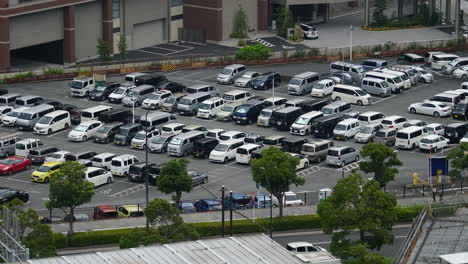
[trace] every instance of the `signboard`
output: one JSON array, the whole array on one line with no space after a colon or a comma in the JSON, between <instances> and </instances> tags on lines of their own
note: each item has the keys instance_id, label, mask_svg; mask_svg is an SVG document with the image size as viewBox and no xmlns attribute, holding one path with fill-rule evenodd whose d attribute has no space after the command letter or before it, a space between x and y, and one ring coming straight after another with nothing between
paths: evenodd
<instances>
[{"instance_id":1,"label":"signboard","mask_svg":"<svg viewBox=\"0 0 468 264\"><path fill-rule=\"evenodd\" d=\"M431 176L436 176L438 170L441 170L441 175L448 175L449 165L448 159L445 157L431 157L430 159L429 157L430 175Z\"/></svg>"}]
</instances>

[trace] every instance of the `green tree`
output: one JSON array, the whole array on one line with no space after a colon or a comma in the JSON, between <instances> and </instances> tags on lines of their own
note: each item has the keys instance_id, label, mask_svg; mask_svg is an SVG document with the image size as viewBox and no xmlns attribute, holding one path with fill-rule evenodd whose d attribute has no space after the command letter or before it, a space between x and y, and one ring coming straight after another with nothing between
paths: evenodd
<instances>
[{"instance_id":1,"label":"green tree","mask_svg":"<svg viewBox=\"0 0 468 264\"><path fill-rule=\"evenodd\" d=\"M271 57L271 49L263 45L259 44L254 44L256 45L244 46L236 51L236 58L240 60L265 60Z\"/></svg>"},{"instance_id":2,"label":"green tree","mask_svg":"<svg viewBox=\"0 0 468 264\"><path fill-rule=\"evenodd\" d=\"M386 25L388 21L388 20L384 12L386 8L386 0L375 0L374 3L373 21L373 25L377 27L382 27Z\"/></svg>"},{"instance_id":3,"label":"green tree","mask_svg":"<svg viewBox=\"0 0 468 264\"><path fill-rule=\"evenodd\" d=\"M320 217L322 227L325 233L332 234L332 242L330 246L332 252L343 259L347 259L353 256L352 247L360 243L364 243L371 249L380 249L382 245L392 243L394 238L391 232L393 224L396 220L396 212L395 208L397 204L395 197L382 191L378 182L372 180L364 184L362 177L359 173L354 172L349 176L345 178L341 178L335 186L332 194L320 203L318 207L318 213ZM353 241L349 236L351 231L356 229L359 230L359 240Z\"/></svg>"},{"instance_id":4,"label":"green tree","mask_svg":"<svg viewBox=\"0 0 468 264\"><path fill-rule=\"evenodd\" d=\"M76 161L67 161L61 165L60 169L54 171L51 175L49 190L49 200L47 204L48 208L59 208L70 215L69 228L68 233L70 237L73 233L73 221L75 208L86 203L90 202L94 194L94 184L84 179L86 168L87 167Z\"/></svg>"},{"instance_id":5,"label":"green tree","mask_svg":"<svg viewBox=\"0 0 468 264\"><path fill-rule=\"evenodd\" d=\"M283 198L284 192L290 191L290 185L293 184L297 186L305 184L305 179L300 177L296 173L296 167L299 163L299 159L291 156L291 155L282 151L279 148L271 147L262 150L260 159L252 159L251 164L252 172L254 181L266 189L279 200L280 216L281 218L283 215Z\"/></svg>"},{"instance_id":6,"label":"green tree","mask_svg":"<svg viewBox=\"0 0 468 264\"><path fill-rule=\"evenodd\" d=\"M379 183L381 187L385 187L387 183L394 180L395 175L400 171L392 166L402 166L403 164L397 157L397 153L391 148L384 144L376 143L369 143L364 145L360 152L361 158L369 158L369 161L364 160L359 163L359 166L361 170L367 173L374 173L374 179Z\"/></svg>"},{"instance_id":7,"label":"green tree","mask_svg":"<svg viewBox=\"0 0 468 264\"><path fill-rule=\"evenodd\" d=\"M104 61L108 61L111 60L111 51L108 42L102 39L98 39L97 48L97 53L100 59Z\"/></svg>"},{"instance_id":8,"label":"green tree","mask_svg":"<svg viewBox=\"0 0 468 264\"><path fill-rule=\"evenodd\" d=\"M119 54L120 58L123 60L127 59L127 50L128 46L127 45L126 38L125 34L122 34L122 32L119 36L118 46Z\"/></svg>"},{"instance_id":9,"label":"green tree","mask_svg":"<svg viewBox=\"0 0 468 264\"><path fill-rule=\"evenodd\" d=\"M277 35L281 37L286 38L288 37L288 29L294 27L295 21L292 11L288 8L279 8L276 15L278 19L277 22Z\"/></svg>"},{"instance_id":10,"label":"green tree","mask_svg":"<svg viewBox=\"0 0 468 264\"><path fill-rule=\"evenodd\" d=\"M366 244L359 243L350 247L350 254L352 258L353 259L343 260L342 263L347 264L382 264L391 263L391 261L386 259L380 252L369 252Z\"/></svg>"},{"instance_id":11,"label":"green tree","mask_svg":"<svg viewBox=\"0 0 468 264\"><path fill-rule=\"evenodd\" d=\"M27 235L22 238L23 243L29 250L31 258L39 258L52 257L56 255L55 239L52 231L50 226L45 224L37 224Z\"/></svg>"},{"instance_id":12,"label":"green tree","mask_svg":"<svg viewBox=\"0 0 468 264\"><path fill-rule=\"evenodd\" d=\"M466 143L462 143L458 146L450 150L449 155L448 153L447 158L450 160L451 168L449 171L449 175L453 181L460 181L463 179L465 172L468 168L468 143L464 142Z\"/></svg>"},{"instance_id":13,"label":"green tree","mask_svg":"<svg viewBox=\"0 0 468 264\"><path fill-rule=\"evenodd\" d=\"M180 203L182 192L190 192L192 189L192 178L188 174L186 167L190 160L183 158L181 159L175 159L171 160L164 165L161 169L160 174L157 179L157 188L161 191L166 194L174 193L172 198L175 202L178 207Z\"/></svg>"},{"instance_id":14,"label":"green tree","mask_svg":"<svg viewBox=\"0 0 468 264\"><path fill-rule=\"evenodd\" d=\"M233 36L234 36L238 38L247 38L248 36L249 25L248 21L248 17L244 8L239 3L239 8L236 13L234 17L233 30Z\"/></svg>"},{"instance_id":15,"label":"green tree","mask_svg":"<svg viewBox=\"0 0 468 264\"><path fill-rule=\"evenodd\" d=\"M150 246L148 245L167 243L167 242L159 233L156 228L152 228L148 231L144 228L136 228L131 232L126 235L122 236L119 241L119 245L121 249L132 248L138 247L142 245L145 246Z\"/></svg>"}]
</instances>

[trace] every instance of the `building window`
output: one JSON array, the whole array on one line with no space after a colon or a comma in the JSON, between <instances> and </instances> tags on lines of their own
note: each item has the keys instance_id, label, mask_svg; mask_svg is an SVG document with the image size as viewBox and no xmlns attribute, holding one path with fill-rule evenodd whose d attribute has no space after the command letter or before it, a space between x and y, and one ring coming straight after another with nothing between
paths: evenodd
<instances>
[{"instance_id":1,"label":"building window","mask_svg":"<svg viewBox=\"0 0 468 264\"><path fill-rule=\"evenodd\" d=\"M174 7L179 6L183 4L183 0L170 0L171 2L171 7Z\"/></svg>"},{"instance_id":2,"label":"building window","mask_svg":"<svg viewBox=\"0 0 468 264\"><path fill-rule=\"evenodd\" d=\"M121 18L120 17L120 0L113 0L113 19Z\"/></svg>"}]
</instances>

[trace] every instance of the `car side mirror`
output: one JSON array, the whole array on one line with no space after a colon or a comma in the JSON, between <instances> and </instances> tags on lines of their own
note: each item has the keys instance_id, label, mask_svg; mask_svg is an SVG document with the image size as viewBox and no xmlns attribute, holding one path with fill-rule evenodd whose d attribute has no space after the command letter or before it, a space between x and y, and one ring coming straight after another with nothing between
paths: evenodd
<instances>
[{"instance_id":1,"label":"car side mirror","mask_svg":"<svg viewBox=\"0 0 468 264\"><path fill-rule=\"evenodd\" d=\"M175 116L171 115L170 118L172 120L176 120L177 118Z\"/></svg>"}]
</instances>

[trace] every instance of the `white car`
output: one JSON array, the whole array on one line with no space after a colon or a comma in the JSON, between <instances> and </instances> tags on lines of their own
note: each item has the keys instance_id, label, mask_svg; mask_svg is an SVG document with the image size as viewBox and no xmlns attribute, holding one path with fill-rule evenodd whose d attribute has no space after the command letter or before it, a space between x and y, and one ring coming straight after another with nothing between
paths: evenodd
<instances>
[{"instance_id":1,"label":"white car","mask_svg":"<svg viewBox=\"0 0 468 264\"><path fill-rule=\"evenodd\" d=\"M146 131L144 130L140 131L139 131L131 141L131 147L137 149L145 149L146 147ZM148 135L147 139L149 144L152 140L152 139L161 134L159 130L157 129L156 129L152 131L148 131Z\"/></svg>"},{"instance_id":2,"label":"white car","mask_svg":"<svg viewBox=\"0 0 468 264\"><path fill-rule=\"evenodd\" d=\"M287 250L294 254L305 254L313 252L327 252L327 250L321 247L313 245L313 244L306 242L291 242L293 243L288 243L286 247Z\"/></svg>"},{"instance_id":3,"label":"white car","mask_svg":"<svg viewBox=\"0 0 468 264\"><path fill-rule=\"evenodd\" d=\"M172 96L172 92L171 91L163 90L165 91L161 91L152 94L148 97L142 102L142 108L149 109L157 109L161 107L161 106L168 97Z\"/></svg>"},{"instance_id":4,"label":"white car","mask_svg":"<svg viewBox=\"0 0 468 264\"><path fill-rule=\"evenodd\" d=\"M464 66L453 71L453 76L456 78L467 80L468 80L468 65L466 66Z\"/></svg>"},{"instance_id":5,"label":"white car","mask_svg":"<svg viewBox=\"0 0 468 264\"><path fill-rule=\"evenodd\" d=\"M443 136L445 131L445 127L443 125L436 123L433 123L426 125L425 128L429 134L433 134Z\"/></svg>"},{"instance_id":6,"label":"white car","mask_svg":"<svg viewBox=\"0 0 468 264\"><path fill-rule=\"evenodd\" d=\"M468 134L467 132L461 140L460 139L460 144L463 143L468 143Z\"/></svg>"},{"instance_id":7,"label":"white car","mask_svg":"<svg viewBox=\"0 0 468 264\"><path fill-rule=\"evenodd\" d=\"M299 199L295 193L290 191L291 192L285 192L283 196L283 202L284 206L289 206L287 207L294 206L301 206L306 204L300 199Z\"/></svg>"},{"instance_id":8,"label":"white car","mask_svg":"<svg viewBox=\"0 0 468 264\"><path fill-rule=\"evenodd\" d=\"M311 95L317 97L323 97L332 94L334 88L336 84L333 80L329 79L324 79L314 84L314 85L311 91Z\"/></svg>"},{"instance_id":9,"label":"white car","mask_svg":"<svg viewBox=\"0 0 468 264\"><path fill-rule=\"evenodd\" d=\"M439 150L447 147L449 143L449 139L446 138L438 135L427 135L420 140L419 147L420 151L423 151L436 152Z\"/></svg>"},{"instance_id":10,"label":"white car","mask_svg":"<svg viewBox=\"0 0 468 264\"><path fill-rule=\"evenodd\" d=\"M97 155L92 158L92 166L94 167L98 167L103 168L107 170L109 170L111 166L111 162L114 157L116 157L117 156L113 153L110 153L106 152Z\"/></svg>"},{"instance_id":11,"label":"white car","mask_svg":"<svg viewBox=\"0 0 468 264\"><path fill-rule=\"evenodd\" d=\"M10 106L0 106L0 119L3 118L3 117L14 109L14 107Z\"/></svg>"},{"instance_id":12,"label":"white car","mask_svg":"<svg viewBox=\"0 0 468 264\"><path fill-rule=\"evenodd\" d=\"M431 73L420 67L416 66L410 66L410 67L418 72L419 76L419 82L429 83L434 81L434 75Z\"/></svg>"},{"instance_id":13,"label":"white car","mask_svg":"<svg viewBox=\"0 0 468 264\"><path fill-rule=\"evenodd\" d=\"M116 89L110 94L108 98L109 102L116 103L121 103L124 97L126 96L127 92L136 87L137 86L132 83L125 83L120 85L122 86Z\"/></svg>"},{"instance_id":14,"label":"white car","mask_svg":"<svg viewBox=\"0 0 468 264\"><path fill-rule=\"evenodd\" d=\"M408 122L406 118L401 116L393 115L394 116L389 116L384 118L381 123L384 129L395 128L395 129L399 129L403 128L404 123Z\"/></svg>"},{"instance_id":15,"label":"white car","mask_svg":"<svg viewBox=\"0 0 468 264\"><path fill-rule=\"evenodd\" d=\"M102 126L102 122L94 120L90 120L92 121L87 121L83 122L74 128L73 130L69 132L68 136L68 140L71 141L82 141L82 142L86 141L91 138L94 137L99 128Z\"/></svg>"},{"instance_id":16,"label":"white car","mask_svg":"<svg viewBox=\"0 0 468 264\"><path fill-rule=\"evenodd\" d=\"M299 159L299 163L296 167L296 171L297 170L305 169L309 167L309 162L308 158L301 154L290 153L291 156Z\"/></svg>"},{"instance_id":17,"label":"white car","mask_svg":"<svg viewBox=\"0 0 468 264\"><path fill-rule=\"evenodd\" d=\"M239 87L250 87L251 83L251 81L260 75L260 73L251 71L247 71L240 77L235 81L234 86Z\"/></svg>"},{"instance_id":18,"label":"white car","mask_svg":"<svg viewBox=\"0 0 468 264\"><path fill-rule=\"evenodd\" d=\"M451 115L451 113L452 107L448 105L438 102L430 101L423 101L425 102L420 102L411 104L408 108L408 112L415 114L417 113L420 114L430 115L436 117L436 118L441 117L446 117Z\"/></svg>"},{"instance_id":19,"label":"white car","mask_svg":"<svg viewBox=\"0 0 468 264\"><path fill-rule=\"evenodd\" d=\"M93 183L95 188L102 185L112 183L113 179L113 177L112 173L104 169L95 167L88 167L85 173L85 175L84 179L92 183Z\"/></svg>"},{"instance_id":20,"label":"white car","mask_svg":"<svg viewBox=\"0 0 468 264\"><path fill-rule=\"evenodd\" d=\"M219 140L220 135L221 135L226 132L224 129L211 129L207 131L206 137L209 137L214 138Z\"/></svg>"},{"instance_id":21,"label":"white car","mask_svg":"<svg viewBox=\"0 0 468 264\"><path fill-rule=\"evenodd\" d=\"M428 124L424 121L416 119L411 119L413 120L408 120L408 121L404 123L403 128L414 126L419 126L423 127L427 125Z\"/></svg>"},{"instance_id":22,"label":"white car","mask_svg":"<svg viewBox=\"0 0 468 264\"><path fill-rule=\"evenodd\" d=\"M72 153L68 151L59 151L50 154L45 157L44 163L49 162L54 162L52 161L59 162L64 162L66 161L66 157Z\"/></svg>"}]
</instances>

